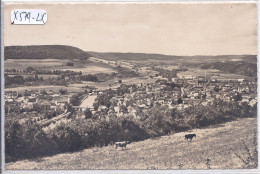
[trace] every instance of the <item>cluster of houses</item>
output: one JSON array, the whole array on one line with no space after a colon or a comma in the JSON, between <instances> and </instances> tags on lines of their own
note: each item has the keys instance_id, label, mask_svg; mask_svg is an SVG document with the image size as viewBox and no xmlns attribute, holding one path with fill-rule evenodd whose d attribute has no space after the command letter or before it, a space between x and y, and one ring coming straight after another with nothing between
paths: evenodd
<instances>
[{"instance_id":1,"label":"cluster of houses","mask_svg":"<svg viewBox=\"0 0 260 174\"><path fill-rule=\"evenodd\" d=\"M240 95L240 97L236 102L247 102L250 106L254 106L257 102L257 96L256 94L257 86L256 82L250 81L246 81L242 79L217 79L219 80L207 78L203 76L193 78L175 78L171 80L177 87L171 87L166 79L159 80L155 83L139 84L133 86L129 88L129 93L125 93L124 95L120 96L115 95L115 96L111 98L111 105L112 106L108 107L101 105L96 112L92 109L93 114L99 112L102 114L116 114L117 116L121 116L126 114L130 114L136 117L136 113L140 110L144 111L156 105L166 105L170 108L174 108L179 109L187 108L196 105L205 105L212 104L216 99L220 99L227 102L236 100Z\"/></svg>"},{"instance_id":2,"label":"cluster of houses","mask_svg":"<svg viewBox=\"0 0 260 174\"><path fill-rule=\"evenodd\" d=\"M233 101L239 98L239 102L246 102L253 107L257 102L257 84L253 81L246 81L242 79L234 80L227 79L223 80L219 79L214 79L202 76L196 77L192 77L173 78L170 80L168 79L158 78L155 83L145 83L130 85L128 92L121 95L114 95L110 100L111 105L109 106L100 105L95 109L91 106L86 107L82 106L71 106L76 111L83 112L89 109L92 114L103 115L113 114L119 116L128 115L130 114L136 117L139 110L145 111L157 105L166 105L170 108L175 108L180 110L186 108L196 105L203 105L205 106L213 103L215 99L220 99L226 101ZM60 92L36 90L27 90L23 92L9 91L5 91L5 101L6 115L10 112L29 111L60 111L65 111L67 108L67 104L70 104L70 99L76 93L61 94ZM83 100L88 97L93 98L93 96L97 97L104 92L93 89L90 91L85 91L87 95Z\"/></svg>"},{"instance_id":3,"label":"cluster of houses","mask_svg":"<svg viewBox=\"0 0 260 174\"><path fill-rule=\"evenodd\" d=\"M58 92L56 92L56 93L51 90L47 91L31 90L26 90L22 92L12 91L5 91L5 96L4 94L5 99L5 103L6 113L7 114L11 112L11 110L15 110L16 112L27 111L42 111L42 112L54 110L53 111L61 110L63 111L66 109L66 105L70 103L70 99L73 94L63 95L62 95Z\"/></svg>"}]
</instances>

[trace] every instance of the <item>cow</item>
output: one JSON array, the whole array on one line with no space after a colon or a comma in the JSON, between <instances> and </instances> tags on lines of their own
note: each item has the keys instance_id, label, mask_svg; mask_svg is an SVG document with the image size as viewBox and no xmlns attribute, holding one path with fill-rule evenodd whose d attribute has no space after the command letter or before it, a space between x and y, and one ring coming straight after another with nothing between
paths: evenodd
<instances>
[{"instance_id":1,"label":"cow","mask_svg":"<svg viewBox=\"0 0 260 174\"><path fill-rule=\"evenodd\" d=\"M121 149L126 148L126 145L131 143L129 142L131 141L123 141L121 142L115 142L115 149L117 149L119 147L123 148Z\"/></svg>"},{"instance_id":2,"label":"cow","mask_svg":"<svg viewBox=\"0 0 260 174\"><path fill-rule=\"evenodd\" d=\"M194 137L196 137L196 134L186 134L185 137L185 139L189 140L190 138L190 142L193 138Z\"/></svg>"}]
</instances>

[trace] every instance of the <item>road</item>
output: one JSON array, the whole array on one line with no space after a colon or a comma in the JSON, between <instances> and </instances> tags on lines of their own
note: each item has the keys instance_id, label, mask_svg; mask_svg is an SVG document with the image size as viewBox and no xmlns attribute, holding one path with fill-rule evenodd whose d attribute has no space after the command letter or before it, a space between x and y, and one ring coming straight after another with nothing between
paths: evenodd
<instances>
[{"instance_id":1,"label":"road","mask_svg":"<svg viewBox=\"0 0 260 174\"><path fill-rule=\"evenodd\" d=\"M95 100L97 96L98 95L91 95L87 97L86 97L82 102L80 106L81 107L85 107L92 108Z\"/></svg>"}]
</instances>

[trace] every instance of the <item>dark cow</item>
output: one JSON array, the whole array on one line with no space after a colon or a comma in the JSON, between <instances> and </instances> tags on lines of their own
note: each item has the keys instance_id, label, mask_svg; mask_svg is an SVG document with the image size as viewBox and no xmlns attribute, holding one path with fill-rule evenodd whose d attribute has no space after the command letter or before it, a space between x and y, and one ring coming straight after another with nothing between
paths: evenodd
<instances>
[{"instance_id":1,"label":"dark cow","mask_svg":"<svg viewBox=\"0 0 260 174\"><path fill-rule=\"evenodd\" d=\"M126 145L131 143L129 142L131 141L123 141L121 142L115 142L115 149L117 149L119 147L123 148L121 149L126 148Z\"/></svg>"},{"instance_id":2,"label":"dark cow","mask_svg":"<svg viewBox=\"0 0 260 174\"><path fill-rule=\"evenodd\" d=\"M196 138L196 134L186 134L185 137L185 139L189 140L190 138L190 142L195 136Z\"/></svg>"}]
</instances>

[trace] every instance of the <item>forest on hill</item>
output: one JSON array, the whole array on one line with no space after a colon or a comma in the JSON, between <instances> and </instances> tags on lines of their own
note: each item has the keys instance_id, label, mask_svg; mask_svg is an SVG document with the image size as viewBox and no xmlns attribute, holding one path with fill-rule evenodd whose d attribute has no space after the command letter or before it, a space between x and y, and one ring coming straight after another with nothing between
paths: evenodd
<instances>
[{"instance_id":1,"label":"forest on hill","mask_svg":"<svg viewBox=\"0 0 260 174\"><path fill-rule=\"evenodd\" d=\"M86 59L90 57L90 55L82 50L78 48L70 46L62 45L37 45L33 46L5 46L4 53L5 60L8 59Z\"/></svg>"}]
</instances>

